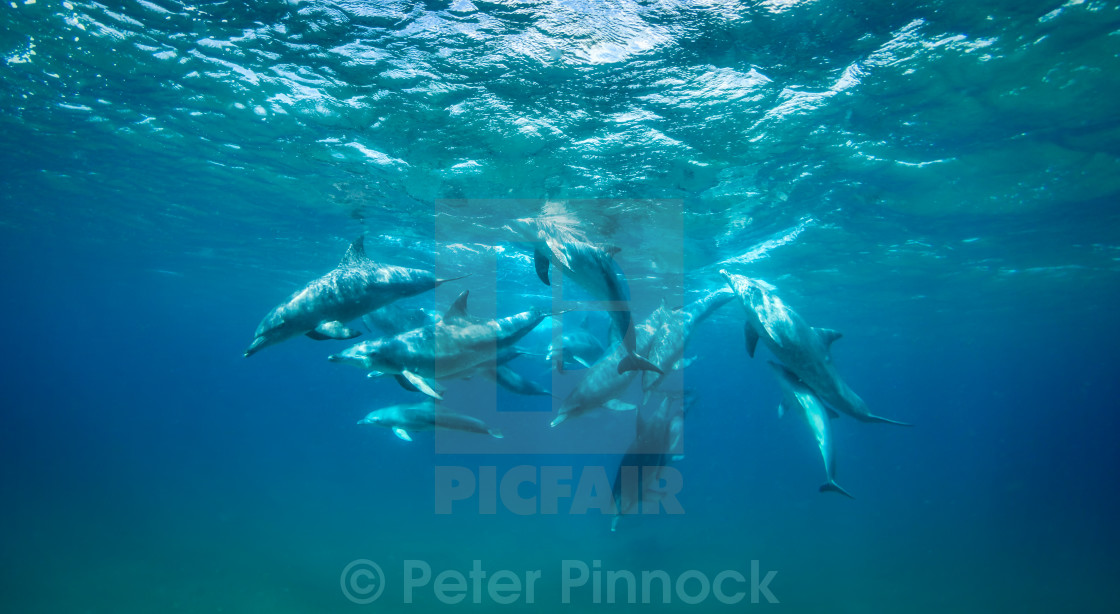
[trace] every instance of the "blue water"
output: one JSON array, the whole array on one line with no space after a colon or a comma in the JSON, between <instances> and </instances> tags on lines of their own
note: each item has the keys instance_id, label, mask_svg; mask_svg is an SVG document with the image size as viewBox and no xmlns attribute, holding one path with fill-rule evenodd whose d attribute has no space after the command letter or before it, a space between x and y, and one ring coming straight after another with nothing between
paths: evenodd
<instances>
[{"instance_id":1,"label":"blue water","mask_svg":"<svg viewBox=\"0 0 1120 614\"><path fill-rule=\"evenodd\" d=\"M533 606L545 610L867 612L1115 612L1120 565L1117 343L1120 290L1120 8L1109 2L481 2L16 2L0 6L0 319L5 325L0 471L0 609L12 612L309 612L490 610L495 602L443 604L428 584L405 603L405 561L422 559L433 570L541 571ZM335 266L349 242L362 233L375 260L468 277L406 303L440 310L467 288L476 316L505 316L552 299L506 222L562 210L601 243L617 246L638 320L723 286L720 268L768 280L810 324L843 332L832 351L836 367L876 413L916 424L913 428L835 420L839 481L856 499L816 491L824 472L806 426L777 414L779 389L760 355L745 355L742 307L731 302L698 328L686 355L698 357L681 376L697 400L686 421L680 515L626 516L615 534L599 512L517 515L503 505L485 515L476 496L437 515L436 466L503 473L519 465L569 467L575 476L614 472L635 431L632 413L600 412L551 429L552 399L514 396L482 378L448 383L447 398L469 399L507 432L502 441L454 433L416 433L412 444L355 422L374 408L418 399L394 383L324 359L348 343L297 338L242 358L259 319L286 296ZM602 571L742 572L743 603L596 604L589 583L561 603L564 560L600 561ZM367 558L383 567L385 591L371 606L349 601L339 578L350 562ZM584 372L553 375L540 357L524 356L512 365L563 398ZM777 572L768 586L779 603L750 603L750 561ZM529 338L539 352L549 337L544 329Z\"/></svg>"}]
</instances>

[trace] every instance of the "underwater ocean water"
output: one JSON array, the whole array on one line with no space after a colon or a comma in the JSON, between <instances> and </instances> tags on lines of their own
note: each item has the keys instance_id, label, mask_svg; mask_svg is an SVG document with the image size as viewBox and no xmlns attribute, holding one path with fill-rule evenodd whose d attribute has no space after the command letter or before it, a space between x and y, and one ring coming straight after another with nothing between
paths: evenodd
<instances>
[{"instance_id":1,"label":"underwater ocean water","mask_svg":"<svg viewBox=\"0 0 1120 614\"><path fill-rule=\"evenodd\" d=\"M0 314L4 325L0 446L0 608L7 612L230 612L487 611L502 606L545 611L1116 612L1120 561L1120 412L1120 317L1120 6L1108 1L573 0L11 1L0 7ZM676 479L653 485L653 514L624 515L613 532L610 510L578 508L615 476L636 432L636 412L601 409L550 427L564 398L590 373L577 364L559 374L543 354L560 331L586 330L607 344L611 322L572 281L552 262L550 287L538 278L533 247L508 226L520 218L560 218L610 253L626 280L635 323L729 287L720 270L765 281L808 325L842 332L827 361L874 412L913 427L831 418L837 480L854 498L817 490L826 478L814 435L797 415L777 415L783 391L766 362L779 359L764 342L748 356L743 303L736 297L696 326L680 368L665 380L685 414L682 459L667 461ZM509 368L555 395L517 396L482 375L440 382L446 404L501 429L504 438L450 431L412 431L408 443L386 428L355 424L372 410L425 399L395 382L326 358L379 333L355 319L356 340L292 338L243 357L264 314L336 266L358 236L370 262L421 269L454 280L392 304L402 313L442 312L466 289L470 317L483 321L529 310L570 311L527 334ZM616 400L641 405L636 379Z\"/></svg>"}]
</instances>

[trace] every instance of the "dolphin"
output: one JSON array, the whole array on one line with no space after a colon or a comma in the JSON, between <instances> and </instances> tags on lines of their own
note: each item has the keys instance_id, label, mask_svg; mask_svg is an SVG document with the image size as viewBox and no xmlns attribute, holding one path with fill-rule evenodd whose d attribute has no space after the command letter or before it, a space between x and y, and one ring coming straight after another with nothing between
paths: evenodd
<instances>
[{"instance_id":1,"label":"dolphin","mask_svg":"<svg viewBox=\"0 0 1120 614\"><path fill-rule=\"evenodd\" d=\"M466 316L467 292L463 292L439 322L393 336L362 342L328 357L330 361L355 365L378 374L390 374L402 376L403 380L420 391L436 399L443 399L434 380L467 376L480 368L497 365L503 354L551 314L534 309L501 319L477 322Z\"/></svg>"},{"instance_id":2,"label":"dolphin","mask_svg":"<svg viewBox=\"0 0 1120 614\"><path fill-rule=\"evenodd\" d=\"M583 378L564 400L550 426L554 427L565 421L602 407L618 411L627 411L636 409L635 405L620 401L617 397L623 394L636 375L636 371L621 372L615 367L619 362L625 360L629 354L623 344L617 343L609 354L591 367ZM636 349L647 353L653 340L653 335L671 311L663 305L635 328Z\"/></svg>"},{"instance_id":3,"label":"dolphin","mask_svg":"<svg viewBox=\"0 0 1120 614\"><path fill-rule=\"evenodd\" d=\"M834 446L830 422L837 414L824 406L814 393L800 381L794 373L782 365L768 360L782 388L782 400L779 406L779 417L788 411L793 411L801 415L812 431L821 453L828 481L819 488L820 492L832 491L854 498L851 494L837 484L835 480L836 464L836 451Z\"/></svg>"},{"instance_id":4,"label":"dolphin","mask_svg":"<svg viewBox=\"0 0 1120 614\"><path fill-rule=\"evenodd\" d=\"M534 245L534 261L537 275L546 285L550 285L549 266L553 266L596 298L613 304L610 311L614 329L628 352L617 364L618 371L646 370L659 371L658 367L636 354L636 342L629 305L629 287L625 277L612 257L620 248L599 246L590 242L575 227L559 223L556 219L542 217L518 219L509 227Z\"/></svg>"},{"instance_id":5,"label":"dolphin","mask_svg":"<svg viewBox=\"0 0 1120 614\"><path fill-rule=\"evenodd\" d=\"M645 418L640 410L636 415L636 431L635 438L622 459L612 487L613 515L610 531L615 531L622 515L638 513L638 507L641 501L657 501L660 496L655 486L662 480L663 470L679 457L673 455L681 450L684 412L666 395L658 409ZM632 468L628 480L626 468Z\"/></svg>"},{"instance_id":6,"label":"dolphin","mask_svg":"<svg viewBox=\"0 0 1120 614\"><path fill-rule=\"evenodd\" d=\"M550 396L551 392L538 384L524 377L520 374L508 367L499 365L491 369L486 369L488 375L494 379L500 385L510 391L519 394L533 396L533 395Z\"/></svg>"},{"instance_id":7,"label":"dolphin","mask_svg":"<svg viewBox=\"0 0 1120 614\"><path fill-rule=\"evenodd\" d=\"M550 343L547 349L546 359L553 363L559 372L576 365L583 368L589 368L603 356L605 352L602 342L595 335L584 329L564 333L559 343Z\"/></svg>"},{"instance_id":8,"label":"dolphin","mask_svg":"<svg viewBox=\"0 0 1120 614\"><path fill-rule=\"evenodd\" d=\"M436 279L430 272L375 263L365 255L363 236L353 242L337 267L293 294L265 316L257 328L254 339L244 354L246 358L266 347L302 334L317 340L328 339L352 339L361 333L346 327L345 323L396 300L426 292L449 280Z\"/></svg>"},{"instance_id":9,"label":"dolphin","mask_svg":"<svg viewBox=\"0 0 1120 614\"><path fill-rule=\"evenodd\" d=\"M824 402L838 411L865 422L878 422L908 426L912 425L872 414L866 404L841 378L831 362L830 345L842 336L837 331L811 327L775 294L775 288L764 281L734 274L721 270L722 274L739 297L747 316L746 333L748 354L753 357L759 338L763 341L775 356Z\"/></svg>"},{"instance_id":10,"label":"dolphin","mask_svg":"<svg viewBox=\"0 0 1120 614\"><path fill-rule=\"evenodd\" d=\"M356 423L360 425L366 424L390 428L396 436L405 441L412 441L410 432L437 428L489 435L496 438L503 438L501 431L488 425L479 419L439 407L434 402L427 401L418 403L394 405L373 411Z\"/></svg>"},{"instance_id":11,"label":"dolphin","mask_svg":"<svg viewBox=\"0 0 1120 614\"><path fill-rule=\"evenodd\" d=\"M682 361L685 348L696 326L711 315L716 310L729 302L735 297L735 293L728 288L722 288L711 292L696 301L677 310L667 313L660 326L654 334L652 343L647 355L652 363L658 366L662 372L645 371L642 375L642 386L644 393L643 403L648 401L651 392L661 384L670 370L686 366L688 361Z\"/></svg>"}]
</instances>

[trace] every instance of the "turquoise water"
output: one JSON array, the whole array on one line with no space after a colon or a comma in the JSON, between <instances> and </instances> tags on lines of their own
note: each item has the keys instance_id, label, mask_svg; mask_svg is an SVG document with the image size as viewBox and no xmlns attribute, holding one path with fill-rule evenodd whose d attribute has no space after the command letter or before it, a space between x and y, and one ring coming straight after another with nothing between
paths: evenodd
<instances>
[{"instance_id":1,"label":"turquoise water","mask_svg":"<svg viewBox=\"0 0 1120 614\"><path fill-rule=\"evenodd\" d=\"M483 589L479 603L443 604L429 583L405 603L405 561L424 560L433 570L540 572L533 607L545 610L868 612L1114 612L1120 547L1116 397L1120 247L1120 8L1110 2L450 2L16 2L0 6L0 313L5 329L0 467L0 607L11 612L309 612L489 610L499 606ZM823 478L819 454L805 425L776 415L781 391L764 363L772 354L745 355L742 307L732 302L698 326L685 356L697 358L674 382L696 395L686 421L680 515L625 516L616 533L601 513L573 514L563 497L556 514L480 513L478 495L439 515L436 466L504 474L518 465L568 467L574 476L614 473L635 432L633 413L601 412L549 429L557 405L586 372L553 373L541 357L550 335L546 324L511 365L557 398L515 396L481 377L446 383L447 395L503 427L501 441L456 433L415 433L412 444L354 422L376 407L419 400L394 382L325 360L350 343L297 338L242 358L260 318L285 297L331 269L359 234L376 261L469 277L401 303L441 311L464 289L477 317L502 317L552 300L508 222L549 212L565 214L598 243L618 247L636 321L724 286L721 269L767 280L809 324L843 332L832 353L838 370L876 413L916 424L910 429L837 418L838 480L856 499L816 491ZM744 602L623 603L597 604L589 583L562 599L564 560L615 571L744 575ZM372 605L348 601L343 569L361 559L381 565L385 590ZM779 603L750 603L751 561L757 561ZM636 384L623 400L642 401Z\"/></svg>"}]
</instances>

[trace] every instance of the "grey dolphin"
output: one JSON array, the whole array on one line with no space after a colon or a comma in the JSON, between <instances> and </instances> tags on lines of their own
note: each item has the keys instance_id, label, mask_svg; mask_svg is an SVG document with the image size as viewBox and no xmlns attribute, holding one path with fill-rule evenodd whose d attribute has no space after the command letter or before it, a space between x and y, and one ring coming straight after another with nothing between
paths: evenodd
<instances>
[{"instance_id":1,"label":"grey dolphin","mask_svg":"<svg viewBox=\"0 0 1120 614\"><path fill-rule=\"evenodd\" d=\"M442 399L434 380L467 376L482 367L497 365L503 354L551 314L534 309L505 318L478 322L466 317L465 309L468 292L464 292L438 323L389 337L362 342L329 357L330 361L354 365L379 374L401 375L408 383L433 398Z\"/></svg>"},{"instance_id":2,"label":"grey dolphin","mask_svg":"<svg viewBox=\"0 0 1120 614\"><path fill-rule=\"evenodd\" d=\"M660 385L666 377L665 373L686 363L682 359L687 344L696 326L708 317L716 310L729 302L736 296L731 289L725 287L711 292L699 299L677 310L666 313L660 326L653 335L653 340L647 355L650 361L661 369L662 373L647 371L642 374L642 387L645 394L643 402L648 402L650 393Z\"/></svg>"},{"instance_id":3,"label":"grey dolphin","mask_svg":"<svg viewBox=\"0 0 1120 614\"><path fill-rule=\"evenodd\" d=\"M638 370L659 371L658 367L637 354L635 336L629 304L629 287L625 277L612 257L620 250L615 247L604 247L591 243L575 228L559 223L554 219L543 217L518 219L509 227L534 245L535 268L539 278L547 285L551 286L548 271L551 264L567 277L585 289L594 297L614 304L610 314L616 331L628 353L617 365L619 372Z\"/></svg>"},{"instance_id":4,"label":"grey dolphin","mask_svg":"<svg viewBox=\"0 0 1120 614\"><path fill-rule=\"evenodd\" d=\"M588 368L603 357L605 349L600 339L586 329L587 319L579 329L572 331L564 332L558 344L551 342L547 348L547 359L553 363L558 371L562 371L573 366L578 365L583 368Z\"/></svg>"},{"instance_id":5,"label":"grey dolphin","mask_svg":"<svg viewBox=\"0 0 1120 614\"><path fill-rule=\"evenodd\" d=\"M842 335L834 330L811 327L776 295L773 286L763 281L729 273L722 269L722 274L739 297L747 316L747 351L752 358L759 338L763 341L775 356L824 402L838 411L865 422L879 422L908 426L912 425L872 414L866 404L842 379L832 364L829 346Z\"/></svg>"},{"instance_id":6,"label":"grey dolphin","mask_svg":"<svg viewBox=\"0 0 1120 614\"><path fill-rule=\"evenodd\" d=\"M609 354L591 367L583 378L564 400L550 426L554 427L571 418L579 416L602 407L620 411L635 410L635 405L619 401L618 397L623 394L636 375L636 371L621 372L616 368L617 364L628 356L628 350L620 343L615 345ZM648 352L655 332L671 311L663 305L635 328L636 349L641 352Z\"/></svg>"},{"instance_id":7,"label":"grey dolphin","mask_svg":"<svg viewBox=\"0 0 1120 614\"><path fill-rule=\"evenodd\" d=\"M338 266L327 274L313 281L270 311L263 319L256 330L254 339L243 355L247 357L266 347L305 333L313 339L352 339L361 333L346 327L345 323L398 299L426 292L449 280L439 280L427 271L378 264L366 257L362 236L353 242Z\"/></svg>"},{"instance_id":8,"label":"grey dolphin","mask_svg":"<svg viewBox=\"0 0 1120 614\"><path fill-rule=\"evenodd\" d=\"M773 370L782 388L782 401L779 407L779 416L790 410L801 415L811 429L820 451L828 481L818 489L822 492L832 491L854 498L851 494L837 484L835 480L836 466L836 452L833 440L830 420L837 415L824 406L813 392L799 380L795 374L785 367L772 361L767 362Z\"/></svg>"},{"instance_id":9,"label":"grey dolphin","mask_svg":"<svg viewBox=\"0 0 1120 614\"><path fill-rule=\"evenodd\" d=\"M368 424L392 429L396 436L406 441L412 441L410 432L437 428L489 435L496 438L503 438L501 431L476 418L439 407L431 401L416 403L395 405L372 411L356 424L362 425Z\"/></svg>"},{"instance_id":10,"label":"grey dolphin","mask_svg":"<svg viewBox=\"0 0 1120 614\"><path fill-rule=\"evenodd\" d=\"M550 396L551 392L533 381L525 378L521 374L506 366L497 366L492 369L487 369L487 374L494 378L498 384L514 393L531 396L535 395L544 396Z\"/></svg>"},{"instance_id":11,"label":"grey dolphin","mask_svg":"<svg viewBox=\"0 0 1120 614\"><path fill-rule=\"evenodd\" d=\"M641 411L636 413L636 432L634 440L621 460L612 488L613 512L611 531L615 531L622 515L637 513L641 501L656 500L659 494L654 487L661 481L664 468L679 457L674 455L681 452L684 412L666 395L658 409L644 417ZM625 479L627 467L633 468L630 475L639 479Z\"/></svg>"}]
</instances>

